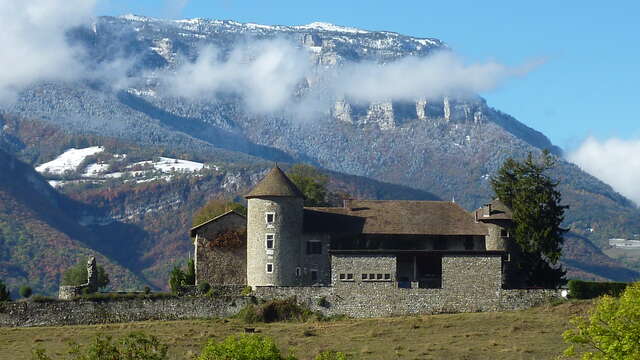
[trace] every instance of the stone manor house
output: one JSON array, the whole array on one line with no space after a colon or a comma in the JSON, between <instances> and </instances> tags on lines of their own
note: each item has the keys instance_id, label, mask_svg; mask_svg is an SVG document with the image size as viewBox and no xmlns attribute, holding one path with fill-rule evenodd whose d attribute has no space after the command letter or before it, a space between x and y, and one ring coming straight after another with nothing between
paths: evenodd
<instances>
[{"instance_id":1,"label":"stone manor house","mask_svg":"<svg viewBox=\"0 0 640 360\"><path fill-rule=\"evenodd\" d=\"M253 289L268 288L285 288L303 290L310 287L320 288L343 289L346 295L355 291L360 293L386 291L401 289L402 294L417 294L424 289L441 289L422 293L441 298L446 295L500 297L501 289L521 287L515 270L518 253L510 233L513 226L511 211L497 199L475 211L468 212L454 202L442 201L401 201L347 200L342 207L303 207L303 194L277 165L245 196L248 200L247 217L232 210L191 229L190 234L194 240L197 283L207 282L212 285L250 285Z\"/></svg>"}]
</instances>

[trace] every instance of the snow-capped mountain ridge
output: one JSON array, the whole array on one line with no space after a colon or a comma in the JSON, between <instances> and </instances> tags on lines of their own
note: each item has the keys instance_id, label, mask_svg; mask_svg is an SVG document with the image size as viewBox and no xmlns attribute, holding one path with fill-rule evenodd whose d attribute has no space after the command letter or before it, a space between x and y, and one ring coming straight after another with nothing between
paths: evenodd
<instances>
[{"instance_id":1,"label":"snow-capped mountain ridge","mask_svg":"<svg viewBox=\"0 0 640 360\"><path fill-rule=\"evenodd\" d=\"M438 39L408 36L388 31L373 31L318 21L303 25L271 25L252 23L244 23L231 20L224 20L200 18L195 18L175 20L167 20L130 14L112 18L104 17L96 20L98 23L106 19L116 19L129 22L133 24L138 23L142 25L171 26L194 33L181 35L185 37L193 35L198 38L205 37L214 33L227 32L252 34L265 34L278 32L284 34L305 34L322 33L335 36L365 36L377 37L381 34L388 37L400 39L405 42L419 44L425 47L446 48L446 44Z\"/></svg>"}]
</instances>

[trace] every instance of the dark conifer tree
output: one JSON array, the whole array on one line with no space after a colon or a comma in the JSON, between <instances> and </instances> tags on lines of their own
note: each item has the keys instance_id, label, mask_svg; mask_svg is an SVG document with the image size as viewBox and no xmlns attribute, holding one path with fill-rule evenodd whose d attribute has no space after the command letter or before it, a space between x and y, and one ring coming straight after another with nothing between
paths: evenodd
<instances>
[{"instance_id":1,"label":"dark conifer tree","mask_svg":"<svg viewBox=\"0 0 640 360\"><path fill-rule=\"evenodd\" d=\"M519 265L530 286L556 287L564 282L563 277L565 272L557 263L561 256L562 245L564 241L563 236L568 230L561 227L564 217L564 212L569 207L561 204L561 195L557 188L559 182L553 179L548 173L556 164L556 160L546 149L540 158L534 158L531 153L522 161L518 161L511 158L507 159L497 173L491 180L492 187L497 197L512 209L515 226L515 240L522 250L522 259Z\"/></svg>"}]
</instances>

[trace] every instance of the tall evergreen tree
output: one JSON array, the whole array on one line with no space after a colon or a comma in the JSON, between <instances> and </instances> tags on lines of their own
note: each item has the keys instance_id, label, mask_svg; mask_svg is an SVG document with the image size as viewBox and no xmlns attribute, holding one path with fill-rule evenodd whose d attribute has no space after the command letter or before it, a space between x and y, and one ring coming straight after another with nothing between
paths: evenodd
<instances>
[{"instance_id":1,"label":"tall evergreen tree","mask_svg":"<svg viewBox=\"0 0 640 360\"><path fill-rule=\"evenodd\" d=\"M522 258L519 265L523 274L527 277L529 285L534 286L555 287L563 283L564 270L557 263L561 256L562 245L564 241L563 236L568 230L561 227L564 217L564 211L569 207L561 204L561 195L557 188L560 183L549 176L548 172L556 165L556 160L546 149L540 158L534 158L531 152L522 162L511 158L507 159L497 173L491 180L492 187L497 197L512 209L515 226L515 240L522 250Z\"/></svg>"}]
</instances>

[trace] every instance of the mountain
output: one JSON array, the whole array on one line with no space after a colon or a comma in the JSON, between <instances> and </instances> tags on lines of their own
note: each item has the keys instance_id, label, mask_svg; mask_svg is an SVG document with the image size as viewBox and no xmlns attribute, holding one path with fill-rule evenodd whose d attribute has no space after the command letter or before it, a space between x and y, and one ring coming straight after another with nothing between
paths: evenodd
<instances>
[{"instance_id":1,"label":"mountain","mask_svg":"<svg viewBox=\"0 0 640 360\"><path fill-rule=\"evenodd\" d=\"M139 285L145 282L125 267L115 262L103 253L92 249L92 245L104 240L78 223L73 214L86 207L58 193L31 167L0 149L0 276L14 291L18 285L28 284L38 293L56 293L61 273L79 260L93 254L111 275L112 286L122 288ZM124 228L130 225L121 224Z\"/></svg>"},{"instance_id":2,"label":"mountain","mask_svg":"<svg viewBox=\"0 0 640 360\"><path fill-rule=\"evenodd\" d=\"M183 263L193 249L188 234L194 212L212 198L233 198L244 193L267 172L272 164L261 161L227 163L215 154L177 152L158 147L143 147L103 136L71 134L57 126L40 121L0 115L0 195L0 277L14 289L28 282L37 292L55 294L61 272L83 257L94 253L111 275L113 287L119 289L139 289L145 284L161 289L166 288L168 273L173 265ZM364 198L433 200L438 198L427 192L346 174L330 173L332 189ZM46 178L19 159L41 163L37 168Z\"/></svg>"},{"instance_id":3,"label":"mountain","mask_svg":"<svg viewBox=\"0 0 640 360\"><path fill-rule=\"evenodd\" d=\"M254 183L273 161L288 163L305 162L325 169L335 179L332 186L363 198L454 199L470 211L491 198L489 179L507 157L519 158L549 148L559 159L554 175L560 180L564 202L570 206L565 223L575 236L566 242L572 273L584 277L629 280L638 274L603 254L609 237L630 237L640 232L640 212L632 203L609 186L562 159L562 151L539 132L492 107L478 95L422 97L409 101L364 101L325 92L320 80L324 71L362 63L389 64L408 57L422 58L449 48L441 40L411 37L391 32L368 31L320 23L298 26L274 26L202 19L168 21L130 15L121 17L99 17L93 25L77 29L69 34L70 41L86 50L83 61L98 73L106 66L116 69L106 77L88 77L76 81L40 83L22 92L17 102L2 108L4 147L26 163L41 169L71 149L103 149L84 158L67 173L42 173L71 199L92 209L92 220L81 225L100 235L105 222L134 226L94 246L144 280L161 288L169 266L183 259L190 249L186 233L191 213L208 199L217 196L235 196ZM256 113L246 104L252 95L228 93L195 98L168 92L163 82L167 74L178 74L182 65L195 61L206 46L215 46L221 59L232 58L237 47L272 39L285 41L305 50L311 69L285 109ZM175 165L203 166L199 171L165 171ZM247 61L260 55L260 47L248 46ZM126 72L118 71L117 64L127 63ZM628 263L633 270L640 270L639 263Z\"/></svg>"}]
</instances>

